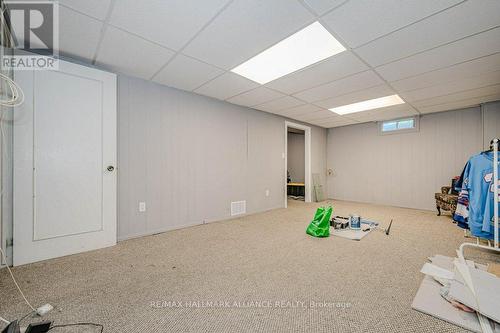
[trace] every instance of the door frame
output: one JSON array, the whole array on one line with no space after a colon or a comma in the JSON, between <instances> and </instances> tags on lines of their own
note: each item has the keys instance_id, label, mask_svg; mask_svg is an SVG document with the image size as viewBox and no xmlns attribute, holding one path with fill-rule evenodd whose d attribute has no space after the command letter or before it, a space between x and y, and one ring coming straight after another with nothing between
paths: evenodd
<instances>
[{"instance_id":1,"label":"door frame","mask_svg":"<svg viewBox=\"0 0 500 333\"><path fill-rule=\"evenodd\" d=\"M115 74L89 67L65 61L59 59L59 69L49 71L99 82L101 89L101 127L102 139L101 144L102 182L101 223L100 230L87 230L42 238L37 238L33 229L37 220L35 207L37 203L36 175L36 163L34 151L36 144L35 118L36 100L34 96L38 84L37 77L40 73L36 71L14 71L14 77L23 89L26 98L25 103L15 108L14 114L13 141L13 179L14 183L13 192L13 234L14 238L13 255L13 265L15 266L115 245L117 237L117 174L116 170L117 154L117 78ZM114 170L108 170L106 166L114 166Z\"/></svg>"},{"instance_id":2,"label":"door frame","mask_svg":"<svg viewBox=\"0 0 500 333\"><path fill-rule=\"evenodd\" d=\"M305 156L304 165L305 173L304 177L305 193L305 202L312 202L311 173L311 127L297 123L285 121L284 135L285 139L284 169L284 175L283 179L284 183L285 205L285 208L287 208L288 195L287 194L287 181L288 159L288 128L292 128L302 130L304 131L304 142Z\"/></svg>"}]
</instances>

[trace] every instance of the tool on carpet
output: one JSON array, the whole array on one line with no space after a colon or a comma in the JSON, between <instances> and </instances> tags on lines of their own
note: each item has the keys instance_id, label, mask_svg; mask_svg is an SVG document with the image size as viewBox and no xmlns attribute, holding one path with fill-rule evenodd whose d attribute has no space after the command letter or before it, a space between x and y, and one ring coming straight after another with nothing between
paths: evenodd
<instances>
[{"instance_id":1,"label":"tool on carpet","mask_svg":"<svg viewBox=\"0 0 500 333\"><path fill-rule=\"evenodd\" d=\"M346 217L338 216L336 216L331 219L330 224L334 229L345 229L349 227L349 219Z\"/></svg>"},{"instance_id":2,"label":"tool on carpet","mask_svg":"<svg viewBox=\"0 0 500 333\"><path fill-rule=\"evenodd\" d=\"M392 218L390 222L390 223L387 229L385 230L385 234L388 235L389 235L393 220Z\"/></svg>"},{"instance_id":3,"label":"tool on carpet","mask_svg":"<svg viewBox=\"0 0 500 333\"><path fill-rule=\"evenodd\" d=\"M377 229L382 232L383 232L388 236L389 236L391 228L393 221L393 219L391 219L391 220L388 227L385 229Z\"/></svg>"}]
</instances>

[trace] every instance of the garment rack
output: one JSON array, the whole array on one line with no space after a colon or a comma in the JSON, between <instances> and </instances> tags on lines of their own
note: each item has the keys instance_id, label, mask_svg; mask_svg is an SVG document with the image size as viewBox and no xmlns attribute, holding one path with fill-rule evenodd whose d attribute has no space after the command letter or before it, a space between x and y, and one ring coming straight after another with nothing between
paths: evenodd
<instances>
[{"instance_id":1,"label":"garment rack","mask_svg":"<svg viewBox=\"0 0 500 333\"><path fill-rule=\"evenodd\" d=\"M464 255L464 251L465 247L470 247L477 248L481 250L492 251L500 253L499 242L499 234L498 230L499 224L499 216L498 207L499 201L498 194L498 159L499 139L497 138L493 140L493 170L494 214L494 243L493 247L488 241L489 246L482 245L478 243L472 243L466 242L460 245L459 249L457 252L460 262L465 265L464 278L466 283L469 287L475 297L476 297L474 285L472 283L468 266L466 265L466 261ZM482 333L494 333L491 324L487 318L477 311L477 314Z\"/></svg>"},{"instance_id":2,"label":"garment rack","mask_svg":"<svg viewBox=\"0 0 500 333\"><path fill-rule=\"evenodd\" d=\"M498 180L498 164L499 142L500 140L497 138L493 140L493 180L494 202L494 242L493 246L489 245L489 246L467 242L460 245L459 252L461 258L464 258L464 247L473 247L477 248L491 251L500 252L499 243L499 212L498 207L499 203Z\"/></svg>"}]
</instances>

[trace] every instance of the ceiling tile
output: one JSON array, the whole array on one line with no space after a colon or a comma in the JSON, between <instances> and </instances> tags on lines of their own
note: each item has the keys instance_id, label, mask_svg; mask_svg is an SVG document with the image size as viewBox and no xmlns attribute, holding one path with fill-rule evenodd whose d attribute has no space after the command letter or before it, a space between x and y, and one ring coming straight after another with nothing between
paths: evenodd
<instances>
[{"instance_id":1,"label":"ceiling tile","mask_svg":"<svg viewBox=\"0 0 500 333\"><path fill-rule=\"evenodd\" d=\"M339 79L368 69L368 67L350 52L346 51L329 58L319 63L271 82L266 85L272 88L283 92L287 94L291 94Z\"/></svg>"},{"instance_id":2,"label":"ceiling tile","mask_svg":"<svg viewBox=\"0 0 500 333\"><path fill-rule=\"evenodd\" d=\"M260 87L255 89L241 94L231 98L226 101L235 104L251 107L257 105L276 99L280 98L285 96L285 95L265 87Z\"/></svg>"},{"instance_id":3,"label":"ceiling tile","mask_svg":"<svg viewBox=\"0 0 500 333\"><path fill-rule=\"evenodd\" d=\"M317 106L310 104L303 104L305 105L301 105L281 110L278 113L284 116L288 117L292 117L298 115L302 115L307 113L311 113L322 110L321 109L321 108Z\"/></svg>"},{"instance_id":4,"label":"ceiling tile","mask_svg":"<svg viewBox=\"0 0 500 333\"><path fill-rule=\"evenodd\" d=\"M461 38L475 34L500 25L500 1L468 1L438 14L365 45L355 50L364 60L374 67L424 51L440 45L454 41Z\"/></svg>"},{"instance_id":5,"label":"ceiling tile","mask_svg":"<svg viewBox=\"0 0 500 333\"><path fill-rule=\"evenodd\" d=\"M338 96L352 92L383 84L383 81L372 71L371 70L360 73L335 81L295 94L295 96L305 101L312 102L323 100L329 98Z\"/></svg>"},{"instance_id":6,"label":"ceiling tile","mask_svg":"<svg viewBox=\"0 0 500 333\"><path fill-rule=\"evenodd\" d=\"M457 101L483 97L484 96L488 96L500 93L500 84L491 86L474 89L468 90L446 95L441 96L419 101L412 103L418 110L430 106L436 106Z\"/></svg>"},{"instance_id":7,"label":"ceiling tile","mask_svg":"<svg viewBox=\"0 0 500 333\"><path fill-rule=\"evenodd\" d=\"M439 84L431 87L423 88L401 93L400 96L409 102L421 100L463 91L498 84L500 84L500 71L496 71L490 73L478 75L461 79L456 81L443 84Z\"/></svg>"},{"instance_id":8,"label":"ceiling tile","mask_svg":"<svg viewBox=\"0 0 500 333\"><path fill-rule=\"evenodd\" d=\"M259 86L258 84L243 77L236 74L230 72L226 72L226 73L220 76L198 88L194 91L197 93L208 96L223 100L225 100L229 98L255 88Z\"/></svg>"},{"instance_id":9,"label":"ceiling tile","mask_svg":"<svg viewBox=\"0 0 500 333\"><path fill-rule=\"evenodd\" d=\"M196 58L229 70L240 64L278 42L296 32L314 19L313 15L297 1L283 0L236 0L226 9L206 28L191 42L183 52Z\"/></svg>"},{"instance_id":10,"label":"ceiling tile","mask_svg":"<svg viewBox=\"0 0 500 333\"><path fill-rule=\"evenodd\" d=\"M313 11L319 15L322 15L328 11L333 9L339 6L348 1L349 0L304 0L304 1Z\"/></svg>"},{"instance_id":11,"label":"ceiling tile","mask_svg":"<svg viewBox=\"0 0 500 333\"><path fill-rule=\"evenodd\" d=\"M413 0L359 0L348 2L323 17L323 21L337 33L351 47L357 47L372 40L410 24L439 11L458 3L463 0L421 0L417 1Z\"/></svg>"},{"instance_id":12,"label":"ceiling tile","mask_svg":"<svg viewBox=\"0 0 500 333\"><path fill-rule=\"evenodd\" d=\"M264 103L255 107L257 109L270 112L274 112L294 107L300 105L304 104L306 103L302 101L290 96L286 96L269 102Z\"/></svg>"},{"instance_id":13,"label":"ceiling tile","mask_svg":"<svg viewBox=\"0 0 500 333\"><path fill-rule=\"evenodd\" d=\"M215 67L185 56L179 53L173 60L154 77L153 81L176 88L190 91L196 88L219 75L223 73L224 71Z\"/></svg>"},{"instance_id":14,"label":"ceiling tile","mask_svg":"<svg viewBox=\"0 0 500 333\"><path fill-rule=\"evenodd\" d=\"M182 47L207 23L224 7L228 0L171 0L167 1L163 0L150 0L146 1L128 0L118 0L115 4L109 23L113 25L174 50L178 50Z\"/></svg>"},{"instance_id":15,"label":"ceiling tile","mask_svg":"<svg viewBox=\"0 0 500 333\"><path fill-rule=\"evenodd\" d=\"M492 30L470 37L400 60L375 68L386 80L391 81L399 80L434 70L452 65L469 60L500 52L500 27Z\"/></svg>"},{"instance_id":16,"label":"ceiling tile","mask_svg":"<svg viewBox=\"0 0 500 333\"><path fill-rule=\"evenodd\" d=\"M58 0L59 4L75 10L95 18L103 21L106 17L110 6L111 0L84 0L86 1L78 0ZM60 16L61 18L63 14L61 12Z\"/></svg>"},{"instance_id":17,"label":"ceiling tile","mask_svg":"<svg viewBox=\"0 0 500 333\"><path fill-rule=\"evenodd\" d=\"M317 120L332 121L342 119L342 117L330 111L326 110L321 110L319 111L300 115L296 115L293 117L299 120L308 122L310 121Z\"/></svg>"},{"instance_id":18,"label":"ceiling tile","mask_svg":"<svg viewBox=\"0 0 500 333\"><path fill-rule=\"evenodd\" d=\"M386 107L367 111L349 114L345 116L360 122L379 121L383 120L394 119L404 117L413 116L418 113L414 111L407 105L396 105L394 106Z\"/></svg>"},{"instance_id":19,"label":"ceiling tile","mask_svg":"<svg viewBox=\"0 0 500 333\"><path fill-rule=\"evenodd\" d=\"M496 54L469 61L452 66L440 69L423 74L400 80L391 82L391 84L397 91L401 92L424 88L449 82L455 82L464 78L500 70L500 53Z\"/></svg>"},{"instance_id":20,"label":"ceiling tile","mask_svg":"<svg viewBox=\"0 0 500 333\"><path fill-rule=\"evenodd\" d=\"M500 93L489 95L472 98L450 102L431 106L418 108L421 113L432 113L453 110L461 109L474 106L477 106L483 103L491 102L500 100Z\"/></svg>"},{"instance_id":21,"label":"ceiling tile","mask_svg":"<svg viewBox=\"0 0 500 333\"><path fill-rule=\"evenodd\" d=\"M314 104L327 109L359 102L371 99L392 95L395 93L390 87L385 84L381 85L362 90L351 93L328 99L316 102Z\"/></svg>"},{"instance_id":22,"label":"ceiling tile","mask_svg":"<svg viewBox=\"0 0 500 333\"><path fill-rule=\"evenodd\" d=\"M96 61L98 65L113 71L141 78L148 79L157 71L175 54L171 51L110 26L106 30Z\"/></svg>"},{"instance_id":23,"label":"ceiling tile","mask_svg":"<svg viewBox=\"0 0 500 333\"><path fill-rule=\"evenodd\" d=\"M103 24L102 22L76 12L70 9L61 6L59 10L60 14L59 31L59 50L60 54L89 63L93 60L99 41ZM78 39L74 37L78 35Z\"/></svg>"},{"instance_id":24,"label":"ceiling tile","mask_svg":"<svg viewBox=\"0 0 500 333\"><path fill-rule=\"evenodd\" d=\"M331 121L319 120L315 121L311 121L311 123L320 126L327 128L330 128L343 126L356 124L360 123L358 121L343 117L340 119Z\"/></svg>"}]
</instances>

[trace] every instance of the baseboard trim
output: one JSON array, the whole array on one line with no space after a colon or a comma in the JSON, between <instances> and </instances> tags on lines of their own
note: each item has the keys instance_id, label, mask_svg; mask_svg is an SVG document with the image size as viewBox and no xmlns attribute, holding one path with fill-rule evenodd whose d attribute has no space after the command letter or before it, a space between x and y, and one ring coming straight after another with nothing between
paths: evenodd
<instances>
[{"instance_id":1,"label":"baseboard trim","mask_svg":"<svg viewBox=\"0 0 500 333\"><path fill-rule=\"evenodd\" d=\"M284 206L280 206L276 207L272 207L261 211L252 212L248 212L244 214L233 216L211 219L206 220L203 222L198 222L190 223L178 226L170 226L153 230L121 236L117 236L117 241L124 241L137 238L149 236L170 231L182 229L191 227L220 222L229 221L248 216L262 213L267 212L272 210L284 208Z\"/></svg>"}]
</instances>

